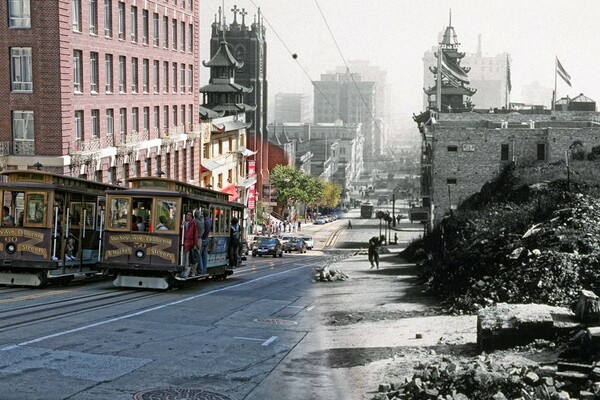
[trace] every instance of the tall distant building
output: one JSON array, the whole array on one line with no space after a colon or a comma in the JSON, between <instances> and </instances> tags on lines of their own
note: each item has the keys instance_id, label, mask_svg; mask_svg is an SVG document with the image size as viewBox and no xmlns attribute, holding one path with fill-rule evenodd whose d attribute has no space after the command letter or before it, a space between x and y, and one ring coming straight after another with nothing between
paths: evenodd
<instances>
[{"instance_id":1,"label":"tall distant building","mask_svg":"<svg viewBox=\"0 0 600 400\"><path fill-rule=\"evenodd\" d=\"M247 13L244 8L238 9L235 4L231 10L233 14L233 23L227 24L224 11L219 6L218 17L212 25L210 48L211 59L219 50L221 39L225 37L231 52L237 61L243 63L242 67L236 70L236 83L254 89L250 92L245 94L244 103L257 107L254 111L247 113L246 119L250 124L250 133L259 136L266 135L267 117L267 81L266 77L267 69L266 59L267 55L267 44L265 40L265 28L263 24L260 9L254 17L254 22L248 25L246 21Z\"/></svg>"},{"instance_id":2,"label":"tall distant building","mask_svg":"<svg viewBox=\"0 0 600 400\"><path fill-rule=\"evenodd\" d=\"M476 53L465 54L461 62L461 66L468 68L470 84L476 91L471 98L474 108L481 109L500 108L507 105L507 97L510 101L510 95L507 90L507 63L510 63L510 55L506 52L498 54L494 56L483 56L481 46L481 35L479 35L478 42L478 48ZM430 71L430 67L438 66L436 57L437 47L435 47L424 53L423 59L424 73L424 87L433 86L435 78ZM425 94L424 99L424 105L427 106L427 97Z\"/></svg>"},{"instance_id":3,"label":"tall distant building","mask_svg":"<svg viewBox=\"0 0 600 400\"><path fill-rule=\"evenodd\" d=\"M0 1L0 42L4 44L0 81L0 162L3 168L24 169L39 161L45 170L110 183L124 182L131 176L153 175L160 169L167 177L197 184L199 179L198 122L198 83L199 1L178 2L57 0L53 1L18 0L14 1Z\"/></svg>"},{"instance_id":4,"label":"tall distant building","mask_svg":"<svg viewBox=\"0 0 600 400\"><path fill-rule=\"evenodd\" d=\"M308 123L312 122L312 95L305 93L280 93L275 94L274 101L274 119L275 123L284 123L288 122L297 123Z\"/></svg>"},{"instance_id":5,"label":"tall distant building","mask_svg":"<svg viewBox=\"0 0 600 400\"><path fill-rule=\"evenodd\" d=\"M238 62L243 63L242 67L236 70L235 83L245 87L252 88L252 91L244 94L244 103L251 106L257 106L254 110L246 113L245 121L250 123L247 142L248 147L256 152L254 163L257 175L258 187L261 188L264 183L268 182L268 163L266 159L267 129L267 116L268 88L266 76L267 72L267 44L265 38L265 28L263 24L260 8L254 18L252 24L246 22L247 11L243 8L239 10L235 4L231 10L233 14L233 22L227 24L224 10L220 6L212 27L210 50L211 58L218 52L221 40L225 36L230 51ZM262 200L262 190L258 190L258 200Z\"/></svg>"},{"instance_id":6,"label":"tall distant building","mask_svg":"<svg viewBox=\"0 0 600 400\"><path fill-rule=\"evenodd\" d=\"M375 138L376 129L374 118L376 114L375 103L376 83L371 81L363 81L361 76L356 74L345 74L337 73L333 74L322 74L320 81L314 81L314 123L333 123L340 119L347 124L356 124L361 123L365 140L363 149L365 162L376 159L381 153L381 141Z\"/></svg>"}]
</instances>

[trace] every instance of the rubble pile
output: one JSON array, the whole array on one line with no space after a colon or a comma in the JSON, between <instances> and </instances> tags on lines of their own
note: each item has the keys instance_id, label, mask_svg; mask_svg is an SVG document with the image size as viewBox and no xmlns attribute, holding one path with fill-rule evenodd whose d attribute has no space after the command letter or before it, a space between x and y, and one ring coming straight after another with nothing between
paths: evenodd
<instances>
[{"instance_id":1,"label":"rubble pile","mask_svg":"<svg viewBox=\"0 0 600 400\"><path fill-rule=\"evenodd\" d=\"M523 186L504 193L504 199L466 201L473 209L463 206L458 214L446 218L432 235L423 242L412 245L403 256L420 258L420 276L429 292L446 300L447 311L454 313L475 313L480 309L500 302L513 303L537 303L560 306L571 306L581 289L595 290L600 284L600 199L591 195L567 191L563 181Z\"/></svg>"},{"instance_id":2,"label":"rubble pile","mask_svg":"<svg viewBox=\"0 0 600 400\"><path fill-rule=\"evenodd\" d=\"M486 399L499 400L515 399L524 400L542 400L569 399L590 400L600 397L600 366L596 364L559 363L555 365L529 365L514 363L507 365L496 362L486 354L471 359L459 361L446 357L438 361L418 365L413 376L394 382L379 383L378 393L372 400L419 399L482 400ZM534 345L545 346L545 341Z\"/></svg>"},{"instance_id":3,"label":"rubble pile","mask_svg":"<svg viewBox=\"0 0 600 400\"><path fill-rule=\"evenodd\" d=\"M326 266L318 267L314 269L314 278L316 281L327 282L342 280L347 280L349 277L345 273L338 269L331 269L328 265Z\"/></svg>"}]
</instances>

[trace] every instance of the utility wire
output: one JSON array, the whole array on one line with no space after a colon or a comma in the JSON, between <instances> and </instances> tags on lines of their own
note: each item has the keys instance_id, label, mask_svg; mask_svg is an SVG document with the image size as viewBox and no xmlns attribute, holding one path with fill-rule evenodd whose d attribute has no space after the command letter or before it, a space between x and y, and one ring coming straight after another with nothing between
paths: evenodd
<instances>
[{"instance_id":1,"label":"utility wire","mask_svg":"<svg viewBox=\"0 0 600 400\"><path fill-rule=\"evenodd\" d=\"M342 116L338 109L334 106L321 89L310 76L306 70L298 60L297 54L293 53L269 21L264 15L261 11L261 16L284 47L290 55L295 61L307 78L308 78L312 85L322 96L334 112L338 115L339 119L343 120ZM254 0L250 0L250 1L258 11L258 7Z\"/></svg>"},{"instance_id":2,"label":"utility wire","mask_svg":"<svg viewBox=\"0 0 600 400\"><path fill-rule=\"evenodd\" d=\"M378 132L382 142L385 142L386 146L392 155L395 160L396 156L388 142L386 141L384 136L381 131L378 123L367 104L366 100L361 92L355 79L343 54L322 10L319 5L318 0L315 0L315 3L331 37L340 56L346 68L363 104L371 119L375 127Z\"/></svg>"}]
</instances>

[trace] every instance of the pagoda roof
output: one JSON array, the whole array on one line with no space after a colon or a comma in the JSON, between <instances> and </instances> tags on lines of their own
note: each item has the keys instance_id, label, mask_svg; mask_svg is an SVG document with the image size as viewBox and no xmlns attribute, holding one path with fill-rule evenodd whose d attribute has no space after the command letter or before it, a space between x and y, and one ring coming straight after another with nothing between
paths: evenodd
<instances>
[{"instance_id":1,"label":"pagoda roof","mask_svg":"<svg viewBox=\"0 0 600 400\"><path fill-rule=\"evenodd\" d=\"M251 93L253 90L252 86L249 88L234 82L230 82L228 83L210 83L200 88L200 93L217 93L221 92L226 93L234 93L238 92L247 93Z\"/></svg>"},{"instance_id":2,"label":"pagoda roof","mask_svg":"<svg viewBox=\"0 0 600 400\"><path fill-rule=\"evenodd\" d=\"M442 95L464 95L471 96L476 93L477 89L474 89L466 87L442 86ZM426 94L431 95L436 94L436 85L427 89L423 89Z\"/></svg>"},{"instance_id":3,"label":"pagoda roof","mask_svg":"<svg viewBox=\"0 0 600 400\"><path fill-rule=\"evenodd\" d=\"M245 64L236 60L229 49L228 43L223 39L220 43L219 48L213 57L207 62L203 61L203 65L206 67L223 67L240 68Z\"/></svg>"},{"instance_id":4,"label":"pagoda roof","mask_svg":"<svg viewBox=\"0 0 600 400\"><path fill-rule=\"evenodd\" d=\"M228 103L226 104L220 104L215 106L212 110L217 112L222 111L227 113L248 112L256 110L256 106L253 106L242 103Z\"/></svg>"},{"instance_id":5,"label":"pagoda roof","mask_svg":"<svg viewBox=\"0 0 600 400\"><path fill-rule=\"evenodd\" d=\"M198 110L200 118L204 120L209 119L219 118L224 116L225 112L216 112L208 108L201 105L200 105Z\"/></svg>"}]
</instances>

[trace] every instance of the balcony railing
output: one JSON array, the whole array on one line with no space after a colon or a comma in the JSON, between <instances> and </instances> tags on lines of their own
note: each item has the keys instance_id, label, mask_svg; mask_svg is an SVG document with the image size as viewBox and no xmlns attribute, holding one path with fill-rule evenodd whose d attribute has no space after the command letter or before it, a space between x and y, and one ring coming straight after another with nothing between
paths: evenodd
<instances>
[{"instance_id":1,"label":"balcony railing","mask_svg":"<svg viewBox=\"0 0 600 400\"><path fill-rule=\"evenodd\" d=\"M33 141L23 141L15 140L13 143L13 154L16 155L35 155L35 142Z\"/></svg>"},{"instance_id":2,"label":"balcony railing","mask_svg":"<svg viewBox=\"0 0 600 400\"><path fill-rule=\"evenodd\" d=\"M6 156L10 155L10 150L11 142L9 141L1 141L0 144L0 156Z\"/></svg>"}]
</instances>

